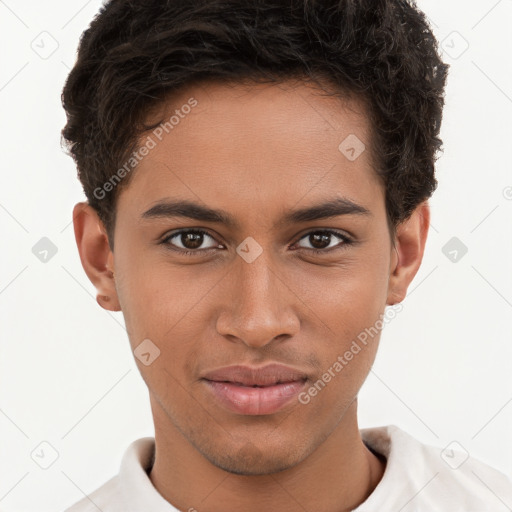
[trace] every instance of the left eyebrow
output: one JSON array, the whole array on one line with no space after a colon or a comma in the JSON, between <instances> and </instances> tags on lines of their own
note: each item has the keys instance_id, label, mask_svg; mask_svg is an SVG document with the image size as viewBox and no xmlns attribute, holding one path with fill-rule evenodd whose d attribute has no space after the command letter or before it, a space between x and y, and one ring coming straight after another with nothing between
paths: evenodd
<instances>
[{"instance_id":1,"label":"left eyebrow","mask_svg":"<svg viewBox=\"0 0 512 512\"><path fill-rule=\"evenodd\" d=\"M306 222L345 215L359 215L372 216L372 213L367 208L352 201L347 198L339 197L317 205L301 209L293 210L285 214L283 218L278 223L278 225Z\"/></svg>"},{"instance_id":2,"label":"left eyebrow","mask_svg":"<svg viewBox=\"0 0 512 512\"><path fill-rule=\"evenodd\" d=\"M240 224L235 218L223 210L215 210L187 200L175 200L171 201L165 200L159 202L146 211L141 216L142 219L183 217L205 222L217 223L225 225L232 228L239 228ZM338 197L323 203L309 207L288 211L274 225L274 227L323 219L346 215L360 215L371 216L372 214L367 208L343 197Z\"/></svg>"}]
</instances>

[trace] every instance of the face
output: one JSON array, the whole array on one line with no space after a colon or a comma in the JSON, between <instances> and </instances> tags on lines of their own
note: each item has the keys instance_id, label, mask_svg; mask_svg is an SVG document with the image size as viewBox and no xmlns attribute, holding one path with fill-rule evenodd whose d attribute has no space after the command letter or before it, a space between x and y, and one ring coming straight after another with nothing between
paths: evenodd
<instances>
[{"instance_id":1,"label":"face","mask_svg":"<svg viewBox=\"0 0 512 512\"><path fill-rule=\"evenodd\" d=\"M150 393L156 428L174 428L203 456L218 467L238 474L263 474L289 468L307 458L336 428L354 420L356 398L375 358L380 332L355 351L353 343L367 329L378 324L393 293L393 274L397 261L386 219L385 191L371 164L369 150L369 125L361 104L319 95L311 86L292 82L278 85L198 85L179 94L158 113L167 120L177 109L181 113L171 129L147 133L140 142L154 141L118 198L113 255L109 260L115 271L115 295L124 316L132 350L143 357L135 359ZM300 387L290 391L291 398L276 402L227 393L231 400L203 377L209 372L231 365L261 367L273 362L289 366L307 378ZM197 205L193 208L171 206L179 201Z\"/></svg>"}]
</instances>

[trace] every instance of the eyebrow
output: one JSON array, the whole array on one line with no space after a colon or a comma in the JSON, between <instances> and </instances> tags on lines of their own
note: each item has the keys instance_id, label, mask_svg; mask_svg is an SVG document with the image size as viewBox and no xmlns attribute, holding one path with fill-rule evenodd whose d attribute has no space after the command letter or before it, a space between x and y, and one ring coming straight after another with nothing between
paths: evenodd
<instances>
[{"instance_id":1,"label":"eyebrow","mask_svg":"<svg viewBox=\"0 0 512 512\"><path fill-rule=\"evenodd\" d=\"M210 208L188 200L162 200L150 208L141 215L142 219L183 217L205 222L224 224L231 228L240 228L239 222L227 212ZM344 197L337 197L323 203L304 208L288 211L275 223L274 227L335 217L345 215L359 215L372 216L370 210Z\"/></svg>"}]
</instances>

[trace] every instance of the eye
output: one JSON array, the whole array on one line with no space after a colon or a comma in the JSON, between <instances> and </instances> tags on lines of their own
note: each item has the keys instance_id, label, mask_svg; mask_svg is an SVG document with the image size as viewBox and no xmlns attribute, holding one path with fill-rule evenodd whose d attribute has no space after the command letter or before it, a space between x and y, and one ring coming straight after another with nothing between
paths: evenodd
<instances>
[{"instance_id":1,"label":"eye","mask_svg":"<svg viewBox=\"0 0 512 512\"><path fill-rule=\"evenodd\" d=\"M206 252L212 249L218 248L222 248L208 232L200 229L184 229L170 234L163 239L161 243L168 246L173 250L189 255L193 255ZM211 239L214 243L205 248L201 248L205 241L205 237Z\"/></svg>"},{"instance_id":2,"label":"eye","mask_svg":"<svg viewBox=\"0 0 512 512\"><path fill-rule=\"evenodd\" d=\"M200 255L212 250L224 248L206 231L201 229L184 229L173 232L167 236L160 242L175 251L187 255ZM302 237L299 241L305 240L309 246L299 246L299 248L315 253L327 253L353 243L351 239L345 235L336 231L330 230L316 230L308 233ZM213 241L209 247L200 247L205 243L206 237ZM336 237L339 241L336 243Z\"/></svg>"},{"instance_id":3,"label":"eye","mask_svg":"<svg viewBox=\"0 0 512 512\"><path fill-rule=\"evenodd\" d=\"M306 240L310 247L301 247L315 253L327 253L331 251L353 243L352 240L345 235L336 231L328 230L319 230L315 231L311 231L304 236L298 241ZM334 236L341 242L336 243L336 240L332 240Z\"/></svg>"}]
</instances>

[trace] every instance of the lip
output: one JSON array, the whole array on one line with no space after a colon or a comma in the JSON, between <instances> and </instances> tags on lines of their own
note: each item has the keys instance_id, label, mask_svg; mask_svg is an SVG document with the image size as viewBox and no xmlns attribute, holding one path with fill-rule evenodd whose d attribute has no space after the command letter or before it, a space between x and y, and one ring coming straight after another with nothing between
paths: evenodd
<instances>
[{"instance_id":1,"label":"lip","mask_svg":"<svg viewBox=\"0 0 512 512\"><path fill-rule=\"evenodd\" d=\"M249 415L265 415L275 413L293 401L304 388L308 379L307 374L299 370L278 364L271 364L260 368L244 366L233 366L221 368L207 373L203 376L203 380L218 402L230 411L240 414Z\"/></svg>"}]
</instances>

